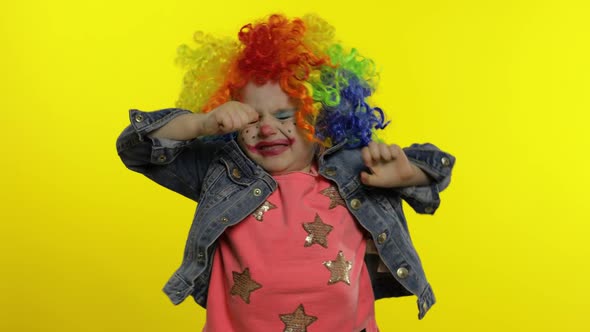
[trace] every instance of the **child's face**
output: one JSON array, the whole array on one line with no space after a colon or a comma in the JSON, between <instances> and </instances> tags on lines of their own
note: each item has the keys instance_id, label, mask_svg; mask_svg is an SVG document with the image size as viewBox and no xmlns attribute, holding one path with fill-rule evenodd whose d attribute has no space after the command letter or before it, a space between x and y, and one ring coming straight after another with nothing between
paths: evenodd
<instances>
[{"instance_id":1,"label":"child's face","mask_svg":"<svg viewBox=\"0 0 590 332\"><path fill-rule=\"evenodd\" d=\"M242 94L243 98L242 102L252 106L259 114L259 121L248 126L240 131L238 137L239 144L248 157L257 163L271 174L281 174L294 171L309 171L314 156L314 144L305 138L302 130L295 125L295 115L297 108L288 95L284 93L278 84L270 82L259 87L250 82L245 86Z\"/></svg>"}]
</instances>

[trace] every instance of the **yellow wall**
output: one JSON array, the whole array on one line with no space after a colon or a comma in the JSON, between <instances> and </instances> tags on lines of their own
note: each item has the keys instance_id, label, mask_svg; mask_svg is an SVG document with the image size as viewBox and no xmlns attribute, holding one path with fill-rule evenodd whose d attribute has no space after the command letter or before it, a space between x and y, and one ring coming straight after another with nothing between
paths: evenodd
<instances>
[{"instance_id":1,"label":"yellow wall","mask_svg":"<svg viewBox=\"0 0 590 332\"><path fill-rule=\"evenodd\" d=\"M435 217L419 216L408 210L411 232L439 301L424 319L418 322L415 298L390 299L377 302L378 320L383 331L579 331L590 325L586 299L590 298L588 187L588 120L590 90L588 4L584 1L502 1L357 1L357 7L338 7L343 1L298 0L289 2L245 1L178 1L172 5L157 5L148 1L58 1L5 2L0 13L0 125L1 156L0 211L0 331L200 331L205 313L191 299L174 307L160 289L179 263L195 204L125 169L115 153L115 139L126 124L128 108L151 110L172 106L179 91L181 74L173 63L176 46L189 41L195 29L233 35L242 24L278 9L290 16L316 11L336 27L339 38L376 60L382 71L382 86L376 100L391 116L387 140L401 145L429 141L457 156L452 185L442 196L444 202Z\"/></svg>"}]
</instances>

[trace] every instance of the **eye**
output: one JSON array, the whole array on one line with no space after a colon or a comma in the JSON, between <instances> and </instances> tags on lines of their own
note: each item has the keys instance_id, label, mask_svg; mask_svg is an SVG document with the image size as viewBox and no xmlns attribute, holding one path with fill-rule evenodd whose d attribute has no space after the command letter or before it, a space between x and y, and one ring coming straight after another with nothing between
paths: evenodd
<instances>
[{"instance_id":1,"label":"eye","mask_svg":"<svg viewBox=\"0 0 590 332\"><path fill-rule=\"evenodd\" d=\"M293 117L295 112L294 110L281 110L274 114L275 118L282 121L283 120L287 120Z\"/></svg>"}]
</instances>

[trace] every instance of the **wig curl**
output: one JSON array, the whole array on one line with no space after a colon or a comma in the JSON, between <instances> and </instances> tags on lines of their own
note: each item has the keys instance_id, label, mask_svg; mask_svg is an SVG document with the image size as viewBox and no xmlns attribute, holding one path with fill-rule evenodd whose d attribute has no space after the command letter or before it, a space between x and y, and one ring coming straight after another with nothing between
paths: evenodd
<instances>
[{"instance_id":1,"label":"wig curl","mask_svg":"<svg viewBox=\"0 0 590 332\"><path fill-rule=\"evenodd\" d=\"M295 123L304 130L308 139L322 142L326 147L346 140L346 147L351 148L367 145L372 139L374 130L384 128L387 124L381 109L369 105L367 101L375 90L378 82L378 75L373 61L361 56L356 49L347 50L334 40L334 28L318 16L310 15L290 20L281 15L275 14L262 21L243 25L238 34L238 40L217 38L200 32L195 33L195 49L183 44L178 49L177 63L186 69L182 90L176 106L196 112L208 112L231 100L242 100L241 91L249 81L261 85L270 81L278 83L286 94L299 103ZM224 139L231 139L233 135L226 135Z\"/></svg>"}]
</instances>

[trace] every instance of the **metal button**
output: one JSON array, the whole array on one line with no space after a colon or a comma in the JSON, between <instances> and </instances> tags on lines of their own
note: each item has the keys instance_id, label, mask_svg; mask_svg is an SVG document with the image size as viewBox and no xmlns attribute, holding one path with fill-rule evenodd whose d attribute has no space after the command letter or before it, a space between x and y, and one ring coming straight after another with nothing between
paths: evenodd
<instances>
[{"instance_id":1,"label":"metal button","mask_svg":"<svg viewBox=\"0 0 590 332\"><path fill-rule=\"evenodd\" d=\"M441 160L442 165L445 166L449 166L450 164L450 159L446 157L442 157Z\"/></svg>"},{"instance_id":2,"label":"metal button","mask_svg":"<svg viewBox=\"0 0 590 332\"><path fill-rule=\"evenodd\" d=\"M142 122L144 118L142 114L138 114L134 116L136 117L134 118L136 122Z\"/></svg>"},{"instance_id":3,"label":"metal button","mask_svg":"<svg viewBox=\"0 0 590 332\"><path fill-rule=\"evenodd\" d=\"M387 234L384 232L383 232L379 234L377 240L379 244L383 244L387 239Z\"/></svg>"},{"instance_id":4,"label":"metal button","mask_svg":"<svg viewBox=\"0 0 590 332\"><path fill-rule=\"evenodd\" d=\"M241 178L241 174L239 170L237 168L233 168L232 172L232 176L237 179L240 179Z\"/></svg>"},{"instance_id":5,"label":"metal button","mask_svg":"<svg viewBox=\"0 0 590 332\"><path fill-rule=\"evenodd\" d=\"M224 217L219 220L223 223L226 223L230 220L226 217Z\"/></svg>"},{"instance_id":6,"label":"metal button","mask_svg":"<svg viewBox=\"0 0 590 332\"><path fill-rule=\"evenodd\" d=\"M401 267L397 269L396 273L399 278L405 279L409 274L408 270L406 268L402 267Z\"/></svg>"},{"instance_id":7,"label":"metal button","mask_svg":"<svg viewBox=\"0 0 590 332\"><path fill-rule=\"evenodd\" d=\"M165 155L161 155L158 157L158 161L161 162L165 162L167 158L166 157Z\"/></svg>"},{"instance_id":8,"label":"metal button","mask_svg":"<svg viewBox=\"0 0 590 332\"><path fill-rule=\"evenodd\" d=\"M337 172L336 171L334 168L327 168L324 173L328 176L332 176L331 177L335 176Z\"/></svg>"},{"instance_id":9,"label":"metal button","mask_svg":"<svg viewBox=\"0 0 590 332\"><path fill-rule=\"evenodd\" d=\"M203 252L201 251L199 251L197 255L197 262L201 264L203 264L205 260L205 256Z\"/></svg>"},{"instance_id":10,"label":"metal button","mask_svg":"<svg viewBox=\"0 0 590 332\"><path fill-rule=\"evenodd\" d=\"M355 210L358 210L361 206L362 204L360 200L355 198L356 199L352 199L350 202L351 207Z\"/></svg>"},{"instance_id":11,"label":"metal button","mask_svg":"<svg viewBox=\"0 0 590 332\"><path fill-rule=\"evenodd\" d=\"M434 208L429 206L425 208L425 212L429 214L430 214L434 212Z\"/></svg>"},{"instance_id":12,"label":"metal button","mask_svg":"<svg viewBox=\"0 0 590 332\"><path fill-rule=\"evenodd\" d=\"M178 295L181 294L181 291L176 291L177 296Z\"/></svg>"},{"instance_id":13,"label":"metal button","mask_svg":"<svg viewBox=\"0 0 590 332\"><path fill-rule=\"evenodd\" d=\"M260 196L262 194L262 190L258 188L255 188L253 191L254 196Z\"/></svg>"}]
</instances>

